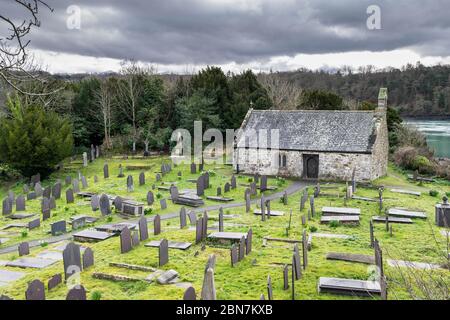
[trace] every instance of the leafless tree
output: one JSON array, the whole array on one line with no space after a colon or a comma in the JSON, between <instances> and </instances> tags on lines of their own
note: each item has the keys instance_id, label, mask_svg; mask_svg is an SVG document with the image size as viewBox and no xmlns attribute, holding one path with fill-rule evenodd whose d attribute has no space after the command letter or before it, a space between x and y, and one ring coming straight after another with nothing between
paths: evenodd
<instances>
[{"instance_id":1,"label":"leafless tree","mask_svg":"<svg viewBox=\"0 0 450 320\"><path fill-rule=\"evenodd\" d=\"M96 102L98 109L94 111L94 116L99 119L102 123L104 130L105 139L104 142L107 149L112 149L111 130L113 115L113 108L115 104L115 99L113 95L111 84L107 78L101 82L99 89L95 93Z\"/></svg>"},{"instance_id":2,"label":"leafless tree","mask_svg":"<svg viewBox=\"0 0 450 320\"><path fill-rule=\"evenodd\" d=\"M273 73L265 74L263 73L258 75L258 80L267 91L274 104L274 109L285 110L292 110L296 109L300 97L303 89L297 87L292 83L281 78L279 74Z\"/></svg>"},{"instance_id":3,"label":"leafless tree","mask_svg":"<svg viewBox=\"0 0 450 320\"><path fill-rule=\"evenodd\" d=\"M58 89L50 91L30 92L23 88L22 84L28 82L37 81L43 84L48 82L41 72L39 67L29 54L28 49L30 42L28 36L34 28L39 28L41 24L39 16L41 7L48 9L53 12L53 10L44 0L14 0L17 5L22 9L24 18L18 21L12 17L8 17L4 14L0 12L0 23L5 24L9 34L0 37L0 78L11 87L19 93L30 96L45 96L51 94Z\"/></svg>"}]
</instances>

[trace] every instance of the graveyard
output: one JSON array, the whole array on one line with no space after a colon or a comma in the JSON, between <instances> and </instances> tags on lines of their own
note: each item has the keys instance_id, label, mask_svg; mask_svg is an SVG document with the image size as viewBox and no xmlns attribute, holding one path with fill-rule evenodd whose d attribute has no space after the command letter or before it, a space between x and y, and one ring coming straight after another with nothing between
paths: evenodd
<instances>
[{"instance_id":1,"label":"graveyard","mask_svg":"<svg viewBox=\"0 0 450 320\"><path fill-rule=\"evenodd\" d=\"M0 218L0 297L18 300L63 300L67 299L84 300L212 300L296 300L383 299L396 300L411 299L411 292L404 280L414 272L432 274L448 287L450 276L447 247L449 229L435 225L435 207L450 190L448 181L415 181L393 166L389 167L387 176L366 184L325 181L317 182L235 174L231 165L204 164L202 168L188 164L174 165L167 156L129 157L116 156L111 158L100 157L88 163L80 159L68 161L48 179L39 182L39 188L20 182L0 190L4 213ZM438 196L430 196L430 190L438 191ZM382 275L375 268L381 264Z\"/></svg>"}]
</instances>

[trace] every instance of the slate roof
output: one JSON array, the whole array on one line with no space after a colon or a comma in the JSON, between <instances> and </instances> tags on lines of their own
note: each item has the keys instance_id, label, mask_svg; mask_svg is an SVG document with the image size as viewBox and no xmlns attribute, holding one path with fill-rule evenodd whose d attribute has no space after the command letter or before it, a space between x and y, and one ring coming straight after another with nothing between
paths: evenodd
<instances>
[{"instance_id":1,"label":"slate roof","mask_svg":"<svg viewBox=\"0 0 450 320\"><path fill-rule=\"evenodd\" d=\"M376 122L375 113L372 111L311 111L307 110L291 111L269 110L250 110L241 128L245 132L252 132L248 129L268 129L268 139L267 144L270 148L270 129L279 129L280 141L279 149L284 150L313 151L320 152L363 153L371 153L373 144L376 138L376 131L375 126ZM254 139L245 139L243 135L237 137L237 147L242 148L246 147L245 140L247 140L247 147L252 148L258 148L258 142Z\"/></svg>"}]
</instances>

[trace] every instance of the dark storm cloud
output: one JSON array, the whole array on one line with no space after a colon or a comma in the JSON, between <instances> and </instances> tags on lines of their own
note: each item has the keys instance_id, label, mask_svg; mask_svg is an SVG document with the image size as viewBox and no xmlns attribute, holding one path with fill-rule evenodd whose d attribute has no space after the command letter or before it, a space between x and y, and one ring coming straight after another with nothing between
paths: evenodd
<instances>
[{"instance_id":1,"label":"dark storm cloud","mask_svg":"<svg viewBox=\"0 0 450 320\"><path fill-rule=\"evenodd\" d=\"M405 48L410 48L424 55L450 56L450 20L447 15L450 10L450 0L388 0L382 1L350 0L328 1L322 0L176 0L89 1L47 0L55 10L52 14L42 10L42 27L32 35L32 44L35 48L83 55L121 59L128 58L162 64L196 64L237 62L241 63L283 55L291 56L301 53L324 53L368 50L373 51L384 51ZM371 31L366 28L367 7L373 4L381 6L382 30ZM81 30L70 30L66 28L67 9L71 4L81 7ZM17 15L17 9L11 0L0 0L1 11Z\"/></svg>"}]
</instances>

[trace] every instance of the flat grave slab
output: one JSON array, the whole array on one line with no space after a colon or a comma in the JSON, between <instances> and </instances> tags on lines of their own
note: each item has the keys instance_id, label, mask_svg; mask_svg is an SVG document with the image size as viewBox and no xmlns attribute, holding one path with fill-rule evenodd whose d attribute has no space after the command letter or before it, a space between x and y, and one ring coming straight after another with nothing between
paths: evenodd
<instances>
[{"instance_id":1,"label":"flat grave slab","mask_svg":"<svg viewBox=\"0 0 450 320\"><path fill-rule=\"evenodd\" d=\"M25 219L30 218L36 215L37 214L27 213L18 213L8 216L9 219L17 220L21 220Z\"/></svg>"},{"instance_id":2,"label":"flat grave slab","mask_svg":"<svg viewBox=\"0 0 450 320\"><path fill-rule=\"evenodd\" d=\"M6 270L0 270L0 287L3 286L5 286L12 282L16 281L24 277L26 274L22 272L18 272Z\"/></svg>"},{"instance_id":3,"label":"flat grave slab","mask_svg":"<svg viewBox=\"0 0 450 320\"><path fill-rule=\"evenodd\" d=\"M43 259L47 259L61 261L63 260L63 257L62 252L52 251L45 251L38 254L37 253L37 257Z\"/></svg>"},{"instance_id":4,"label":"flat grave slab","mask_svg":"<svg viewBox=\"0 0 450 320\"><path fill-rule=\"evenodd\" d=\"M213 232L215 233L211 233L208 237L210 239L225 240L229 240L238 241L242 239L242 237L247 237L247 233L231 232Z\"/></svg>"},{"instance_id":5,"label":"flat grave slab","mask_svg":"<svg viewBox=\"0 0 450 320\"><path fill-rule=\"evenodd\" d=\"M122 222L123 223L112 224L108 224L95 227L95 230L102 232L112 233L116 234L120 234L122 230L126 227L128 227L128 229L133 230L137 228L137 224L136 223L132 223Z\"/></svg>"},{"instance_id":6,"label":"flat grave slab","mask_svg":"<svg viewBox=\"0 0 450 320\"><path fill-rule=\"evenodd\" d=\"M394 193L397 193L410 195L417 196L421 196L421 192L414 191L410 190L402 189L391 189L390 191Z\"/></svg>"},{"instance_id":7,"label":"flat grave slab","mask_svg":"<svg viewBox=\"0 0 450 320\"><path fill-rule=\"evenodd\" d=\"M56 263L58 261L56 260L46 259L30 257L22 257L24 258L20 258L13 261L8 262L6 266L11 267L27 268L42 269L52 265Z\"/></svg>"},{"instance_id":8,"label":"flat grave slab","mask_svg":"<svg viewBox=\"0 0 450 320\"><path fill-rule=\"evenodd\" d=\"M169 249L173 249L186 250L191 247L192 243L186 242L180 242L172 241L168 241L168 245ZM145 247L159 247L160 245L160 241L152 241L150 242L145 244Z\"/></svg>"},{"instance_id":9,"label":"flat grave slab","mask_svg":"<svg viewBox=\"0 0 450 320\"><path fill-rule=\"evenodd\" d=\"M97 194L90 192L79 192L75 194L79 197L85 198L89 198L89 199L93 197L93 196Z\"/></svg>"},{"instance_id":10,"label":"flat grave slab","mask_svg":"<svg viewBox=\"0 0 450 320\"><path fill-rule=\"evenodd\" d=\"M207 196L207 199L212 201L223 202L230 202L235 200L232 198L223 197L213 196Z\"/></svg>"},{"instance_id":11,"label":"flat grave slab","mask_svg":"<svg viewBox=\"0 0 450 320\"><path fill-rule=\"evenodd\" d=\"M332 252L327 254L326 259L329 260L334 260L350 262L355 262L367 264L375 264L375 259L373 255L354 254L348 253L340 253Z\"/></svg>"},{"instance_id":12,"label":"flat grave slab","mask_svg":"<svg viewBox=\"0 0 450 320\"><path fill-rule=\"evenodd\" d=\"M387 261L389 266L394 267L400 267L425 270L431 270L440 269L443 267L437 264L418 262L407 261L399 260L394 260L388 259Z\"/></svg>"},{"instance_id":13,"label":"flat grave slab","mask_svg":"<svg viewBox=\"0 0 450 320\"><path fill-rule=\"evenodd\" d=\"M86 242L92 241L93 242L99 241L103 241L113 236L113 234L106 232L94 230L83 230L73 235L75 241Z\"/></svg>"},{"instance_id":14,"label":"flat grave slab","mask_svg":"<svg viewBox=\"0 0 450 320\"><path fill-rule=\"evenodd\" d=\"M351 216L355 215L359 216L361 213L360 209L358 208L354 208L334 207L323 207L322 210L322 214L328 216L333 216L340 215Z\"/></svg>"},{"instance_id":15,"label":"flat grave slab","mask_svg":"<svg viewBox=\"0 0 450 320\"><path fill-rule=\"evenodd\" d=\"M340 294L347 295L359 295L364 296L381 295L381 287L379 282L373 281L368 281L348 279L332 278L322 277L319 279L319 283L318 287L320 292Z\"/></svg>"},{"instance_id":16,"label":"flat grave slab","mask_svg":"<svg viewBox=\"0 0 450 320\"><path fill-rule=\"evenodd\" d=\"M283 216L286 214L284 212L280 211L271 210L270 212L270 216L272 217ZM257 209L255 210L254 211L254 215L262 215L262 214L261 210ZM268 215L267 211L265 211L265 215L267 216Z\"/></svg>"},{"instance_id":17,"label":"flat grave slab","mask_svg":"<svg viewBox=\"0 0 450 320\"><path fill-rule=\"evenodd\" d=\"M311 233L312 237L323 238L329 238L334 239L332 238L339 239L350 239L353 237L349 235L337 234L319 233Z\"/></svg>"},{"instance_id":18,"label":"flat grave slab","mask_svg":"<svg viewBox=\"0 0 450 320\"><path fill-rule=\"evenodd\" d=\"M395 217L389 216L388 219L389 223L408 224L412 224L413 222L413 220L409 218L405 218ZM372 219L373 222L381 223L385 223L386 221L386 217L378 216L373 216Z\"/></svg>"},{"instance_id":19,"label":"flat grave slab","mask_svg":"<svg viewBox=\"0 0 450 320\"><path fill-rule=\"evenodd\" d=\"M393 209L389 209L388 214L389 216L393 216L406 218L410 218L427 219L427 216L425 212L413 211L408 210L404 209L396 208L391 208Z\"/></svg>"},{"instance_id":20,"label":"flat grave slab","mask_svg":"<svg viewBox=\"0 0 450 320\"><path fill-rule=\"evenodd\" d=\"M352 196L352 199L355 200L359 200L369 202L378 202L379 200L374 198L370 198L357 196L353 195L355 196Z\"/></svg>"},{"instance_id":21,"label":"flat grave slab","mask_svg":"<svg viewBox=\"0 0 450 320\"><path fill-rule=\"evenodd\" d=\"M0 238L0 244L3 244L9 241L11 239L7 238Z\"/></svg>"},{"instance_id":22,"label":"flat grave slab","mask_svg":"<svg viewBox=\"0 0 450 320\"><path fill-rule=\"evenodd\" d=\"M3 227L1 230L7 230L15 228L27 228L28 226L27 224L23 223L11 223L13 224L9 224Z\"/></svg>"},{"instance_id":23,"label":"flat grave slab","mask_svg":"<svg viewBox=\"0 0 450 320\"><path fill-rule=\"evenodd\" d=\"M340 223L347 224L359 224L360 220L360 217L358 216L350 216L340 215L338 216L322 216L321 219L321 223L323 224L327 224L333 221L336 221Z\"/></svg>"},{"instance_id":24,"label":"flat grave slab","mask_svg":"<svg viewBox=\"0 0 450 320\"><path fill-rule=\"evenodd\" d=\"M97 220L98 222L98 218L86 215L76 215L78 216L73 216L69 219L73 220L71 221L84 218L86 222L86 223L91 224L96 222ZM70 221L69 223L71 223Z\"/></svg>"}]
</instances>

